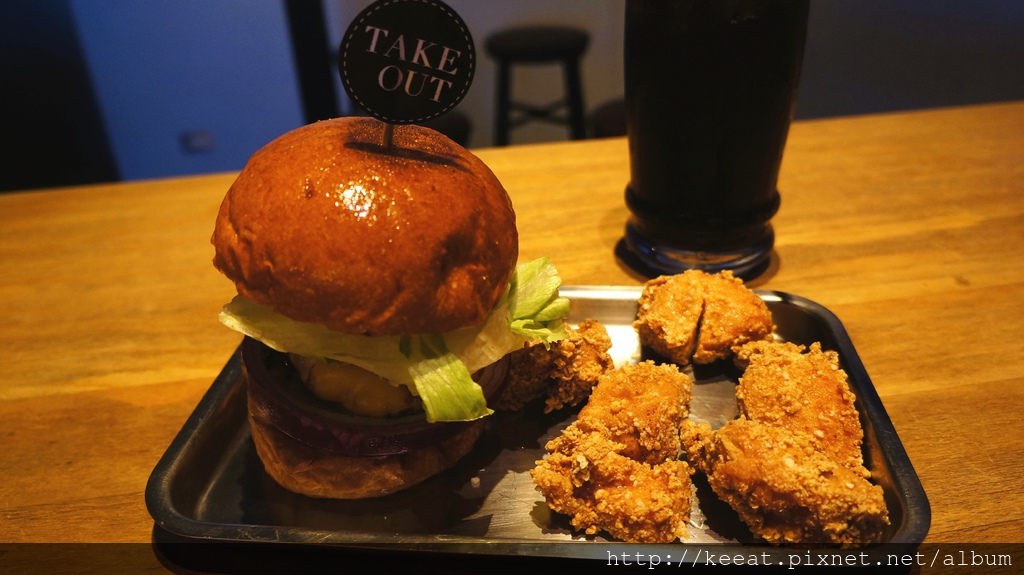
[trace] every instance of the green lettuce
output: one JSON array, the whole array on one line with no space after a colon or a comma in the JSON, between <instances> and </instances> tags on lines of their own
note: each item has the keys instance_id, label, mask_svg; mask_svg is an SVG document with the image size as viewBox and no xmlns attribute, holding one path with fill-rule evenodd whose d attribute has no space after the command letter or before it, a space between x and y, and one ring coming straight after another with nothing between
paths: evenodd
<instances>
[{"instance_id":1,"label":"green lettuce","mask_svg":"<svg viewBox=\"0 0 1024 575\"><path fill-rule=\"evenodd\" d=\"M469 375L530 343L540 342L547 346L565 337L563 321L569 310L569 300L557 294L562 281L547 257L517 266L503 295L481 325L438 334L372 337L335 332L319 324L295 321L276 313L270 308L237 296L223 308L219 316L222 323L279 351L352 364L372 372L396 384L405 385L421 398L428 421L469 421L491 414L480 387Z\"/></svg>"}]
</instances>

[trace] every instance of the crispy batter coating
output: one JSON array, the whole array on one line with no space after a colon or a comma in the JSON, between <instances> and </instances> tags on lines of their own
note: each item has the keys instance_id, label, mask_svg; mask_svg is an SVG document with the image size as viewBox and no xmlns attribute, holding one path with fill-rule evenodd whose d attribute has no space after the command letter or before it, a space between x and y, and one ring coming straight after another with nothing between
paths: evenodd
<instances>
[{"instance_id":1,"label":"crispy batter coating","mask_svg":"<svg viewBox=\"0 0 1024 575\"><path fill-rule=\"evenodd\" d=\"M889 518L881 487L869 482L870 472L864 467L861 449L863 434L853 394L835 352L822 350L818 342L808 348L792 343L750 342L737 350L735 363L744 370L736 392L741 416L714 432L705 424L685 423L681 437L691 464L705 473L714 492L734 509L755 534L772 543L822 543L852 545L879 541Z\"/></svg>"},{"instance_id":2,"label":"crispy batter coating","mask_svg":"<svg viewBox=\"0 0 1024 575\"><path fill-rule=\"evenodd\" d=\"M642 344L649 347L677 364L686 365L690 363L703 364L730 357L740 345L750 341L771 339L774 328L770 312L764 302L729 271L711 274L695 270L689 270L681 274L657 277L647 282L639 300L638 316L634 324Z\"/></svg>"},{"instance_id":3,"label":"crispy batter coating","mask_svg":"<svg viewBox=\"0 0 1024 575\"><path fill-rule=\"evenodd\" d=\"M688 414L688 407L692 392L692 379L672 364L657 364L647 361L603 374L586 405L579 413L576 424L585 432L597 432L624 446L623 454L633 459L654 464L679 457L680 452L679 427Z\"/></svg>"},{"instance_id":4,"label":"crispy batter coating","mask_svg":"<svg viewBox=\"0 0 1024 575\"><path fill-rule=\"evenodd\" d=\"M698 330L704 307L704 284L702 272L689 271L678 275L657 277L647 282L640 296L637 319L633 325L638 333L640 343L651 348L677 364L688 365L698 344Z\"/></svg>"},{"instance_id":5,"label":"crispy batter coating","mask_svg":"<svg viewBox=\"0 0 1024 575\"><path fill-rule=\"evenodd\" d=\"M650 280L644 288L635 325L641 343L679 365L708 363L731 357L744 372L736 389L740 417L714 432L708 425L686 420L693 382L674 365L658 365L649 361L611 371L601 367L598 382L574 423L545 446L549 454L530 472L536 486L554 511L568 515L574 527L590 535L603 531L620 540L635 542L670 542L685 536L692 496L689 475L696 469L706 474L714 493L735 509L754 534L773 544L800 543L855 545L880 541L889 518L882 488L872 483L861 454L863 434L854 396L835 352L822 350L818 342L807 347L773 341L774 324L766 304L729 272L712 275L695 271ZM520 363L521 379L548 379L545 357ZM689 463L677 459L683 449ZM536 349L522 355L540 354Z\"/></svg>"},{"instance_id":6,"label":"crispy batter coating","mask_svg":"<svg viewBox=\"0 0 1024 575\"><path fill-rule=\"evenodd\" d=\"M823 351L819 343L812 344L809 349L790 343L754 342L741 347L735 362L744 370L736 392L740 413L748 419L782 427L792 432L809 436L815 449L826 453L836 461L867 476L861 452L863 432L846 373L840 368L838 354L833 351Z\"/></svg>"},{"instance_id":7,"label":"crispy batter coating","mask_svg":"<svg viewBox=\"0 0 1024 575\"><path fill-rule=\"evenodd\" d=\"M655 465L646 464L622 455L623 445L612 441L602 434L582 431L574 424L546 446L551 453L530 472L535 483L554 511L570 516L573 527L591 535L604 531L615 538L631 542L668 543L686 536L692 496L690 487L689 466L683 461L671 460Z\"/></svg>"},{"instance_id":8,"label":"crispy batter coating","mask_svg":"<svg viewBox=\"0 0 1024 575\"><path fill-rule=\"evenodd\" d=\"M609 352L612 343L605 327L598 321L586 319L574 327L566 326L567 338L554 343L548 348L541 344L532 345L511 354L510 369L503 392L493 403L494 408L504 410L518 410L531 401L546 396L545 413L567 406L575 405L586 399L601 375L615 366Z\"/></svg>"},{"instance_id":9,"label":"crispy batter coating","mask_svg":"<svg viewBox=\"0 0 1024 575\"><path fill-rule=\"evenodd\" d=\"M860 473L837 462L816 448L812 435L792 432L784 427L750 420L740 417L714 432L705 424L686 422L682 431L691 463L705 473L714 492L735 510L753 533L774 544L792 543L857 544L879 541L888 519L882 488L871 483Z\"/></svg>"},{"instance_id":10,"label":"crispy batter coating","mask_svg":"<svg viewBox=\"0 0 1024 575\"><path fill-rule=\"evenodd\" d=\"M548 456L537 462L531 473L535 484L553 510L570 516L572 525L588 534L604 531L618 539L633 542L670 542L686 535L692 496L689 465L677 459L680 450L679 429L688 411L692 381L675 366L645 362L604 373L574 424L546 445Z\"/></svg>"}]
</instances>

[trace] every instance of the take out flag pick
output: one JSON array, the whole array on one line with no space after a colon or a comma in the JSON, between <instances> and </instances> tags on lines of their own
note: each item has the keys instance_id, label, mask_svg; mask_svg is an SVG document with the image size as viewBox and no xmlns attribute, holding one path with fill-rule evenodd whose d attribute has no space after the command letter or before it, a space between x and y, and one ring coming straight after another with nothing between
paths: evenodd
<instances>
[{"instance_id":1,"label":"take out flag pick","mask_svg":"<svg viewBox=\"0 0 1024 575\"><path fill-rule=\"evenodd\" d=\"M390 148L394 125L422 122L439 116L451 110L464 98L471 84L475 71L476 59L473 39L464 22L454 10L439 0L378 0L362 11L352 22L344 35L339 49L338 66L342 84L353 101L369 114L385 123L383 146Z\"/></svg>"}]
</instances>

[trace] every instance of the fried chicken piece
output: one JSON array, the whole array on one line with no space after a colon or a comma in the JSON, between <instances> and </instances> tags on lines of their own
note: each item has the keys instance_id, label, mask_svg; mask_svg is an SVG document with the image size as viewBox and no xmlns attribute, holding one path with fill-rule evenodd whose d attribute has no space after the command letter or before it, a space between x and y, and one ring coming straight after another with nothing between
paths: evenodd
<instances>
[{"instance_id":1,"label":"fried chicken piece","mask_svg":"<svg viewBox=\"0 0 1024 575\"><path fill-rule=\"evenodd\" d=\"M597 432L624 446L622 453L629 458L654 464L677 458L681 450L679 431L681 423L688 414L688 407L692 392L692 379L673 365L646 361L602 374L587 403L579 413L576 424L583 432Z\"/></svg>"},{"instance_id":2,"label":"fried chicken piece","mask_svg":"<svg viewBox=\"0 0 1024 575\"><path fill-rule=\"evenodd\" d=\"M695 271L688 271L681 274L661 276L650 280L645 284L640 297L637 318L633 325L637 332L641 344L649 347L677 364L688 366L697 347L699 326L704 309L704 273Z\"/></svg>"},{"instance_id":3,"label":"fried chicken piece","mask_svg":"<svg viewBox=\"0 0 1024 575\"><path fill-rule=\"evenodd\" d=\"M577 404L587 398L600 375L614 367L613 360L609 354L612 343L605 327L598 321L586 319L574 327L566 325L567 337L546 347L539 343L511 353L511 363L503 392L492 404L497 409L513 411L540 397L546 397L546 412Z\"/></svg>"},{"instance_id":4,"label":"fried chicken piece","mask_svg":"<svg viewBox=\"0 0 1024 575\"><path fill-rule=\"evenodd\" d=\"M647 282L640 298L637 320L633 323L641 343L680 365L703 364L730 357L740 345L750 341L771 339L774 328L771 315L765 303L729 271L711 274L695 270L689 270L681 274L662 276Z\"/></svg>"},{"instance_id":5,"label":"fried chicken piece","mask_svg":"<svg viewBox=\"0 0 1024 575\"><path fill-rule=\"evenodd\" d=\"M749 341L771 340L774 327L771 314L764 301L727 270L715 275L705 274L705 301L703 314L698 332L698 344L692 360L697 364L704 364L731 356L740 345Z\"/></svg>"},{"instance_id":6,"label":"fried chicken piece","mask_svg":"<svg viewBox=\"0 0 1024 575\"><path fill-rule=\"evenodd\" d=\"M550 454L538 462L531 475L539 491L543 493L549 506L555 511L569 516L573 527L591 535L604 531L616 539L630 542L669 543L686 536L691 505L690 470L686 462L673 459L654 465L637 461L622 454L624 446L599 433L585 432L574 424L546 445Z\"/></svg>"},{"instance_id":7,"label":"fried chicken piece","mask_svg":"<svg viewBox=\"0 0 1024 575\"><path fill-rule=\"evenodd\" d=\"M692 380L675 366L643 362L603 374L575 423L546 445L548 456L537 462L531 474L537 487L553 510L570 516L573 527L590 534L603 530L616 538L633 542L670 542L685 536L691 502L690 467L677 459L680 452L679 429L688 411Z\"/></svg>"},{"instance_id":8,"label":"fried chicken piece","mask_svg":"<svg viewBox=\"0 0 1024 575\"><path fill-rule=\"evenodd\" d=\"M708 425L686 422L681 436L691 464L705 473L714 492L734 509L755 534L772 543L806 543L851 544L878 542L889 519L881 487L871 483L861 455L863 432L845 372L840 368L838 353L822 350L819 342L808 348L794 344L759 341L743 345L736 351L735 363L744 370L736 390L740 416L713 433Z\"/></svg>"},{"instance_id":9,"label":"fried chicken piece","mask_svg":"<svg viewBox=\"0 0 1024 575\"><path fill-rule=\"evenodd\" d=\"M791 343L753 342L741 347L735 361L743 370L736 392L740 414L751 420L781 427L795 433L805 434L811 438L814 449L827 454L835 461L868 477L868 472L863 466L862 448L863 433L853 393L850 389L846 373L840 368L838 354L833 351L822 351L820 343L813 343L809 349Z\"/></svg>"},{"instance_id":10,"label":"fried chicken piece","mask_svg":"<svg viewBox=\"0 0 1024 575\"><path fill-rule=\"evenodd\" d=\"M850 545L880 541L884 527L889 521L881 487L870 483L863 474L841 464L817 449L812 435L788 430L784 427L750 420L741 417L712 432L709 426L688 421L682 431L690 462L706 474L713 491L734 509L754 534L773 544L796 543L813 543Z\"/></svg>"}]
</instances>

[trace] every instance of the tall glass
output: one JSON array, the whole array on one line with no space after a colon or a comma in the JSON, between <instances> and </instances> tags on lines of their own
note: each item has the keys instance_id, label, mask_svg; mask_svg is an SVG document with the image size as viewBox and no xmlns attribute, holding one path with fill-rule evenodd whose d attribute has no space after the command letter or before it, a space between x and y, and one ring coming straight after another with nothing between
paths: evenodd
<instances>
[{"instance_id":1,"label":"tall glass","mask_svg":"<svg viewBox=\"0 0 1024 575\"><path fill-rule=\"evenodd\" d=\"M742 277L755 273L767 263L775 239L770 221L781 203L776 184L794 105L805 44L809 0L626 0L625 88L631 179L626 189L626 202L632 215L626 226L625 244L634 257L655 273L675 273L694 268L713 272L729 268Z\"/></svg>"}]
</instances>

